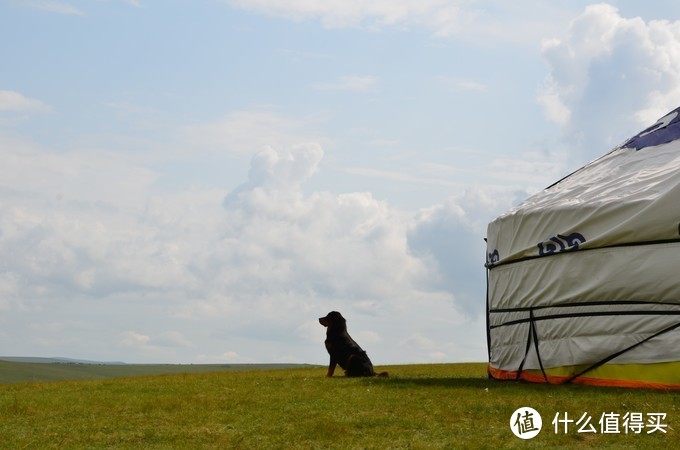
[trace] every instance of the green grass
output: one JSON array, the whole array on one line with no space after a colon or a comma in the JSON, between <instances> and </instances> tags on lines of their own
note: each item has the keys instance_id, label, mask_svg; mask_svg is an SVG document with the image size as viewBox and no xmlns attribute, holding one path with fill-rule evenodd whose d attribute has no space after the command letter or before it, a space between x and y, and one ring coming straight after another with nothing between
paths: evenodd
<instances>
[{"instance_id":1,"label":"green grass","mask_svg":"<svg viewBox=\"0 0 680 450\"><path fill-rule=\"evenodd\" d=\"M386 367L391 378L351 379L341 377L325 378L325 368L306 368L285 370L183 374L83 381L0 385L0 448L149 448L153 449L192 448L381 448L675 448L680 442L677 432L678 394L674 392L574 386L551 386L486 380L485 364L447 364ZM605 412L666 412L669 432L646 435L554 433L551 421L556 412L566 412L577 418L584 412L598 417ZM522 406L532 406L543 415L544 429L534 440L522 441L510 433L509 422L512 412Z\"/></svg>"}]
</instances>

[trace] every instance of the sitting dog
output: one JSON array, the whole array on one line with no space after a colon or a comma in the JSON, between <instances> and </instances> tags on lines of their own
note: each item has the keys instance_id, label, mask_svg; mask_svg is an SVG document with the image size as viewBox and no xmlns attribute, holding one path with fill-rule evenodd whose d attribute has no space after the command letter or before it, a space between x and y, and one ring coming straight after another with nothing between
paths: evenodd
<instances>
[{"instance_id":1,"label":"sitting dog","mask_svg":"<svg viewBox=\"0 0 680 450\"><path fill-rule=\"evenodd\" d=\"M337 364L345 371L345 375L349 377L389 376L387 372L376 373L370 360L366 353L348 334L344 317L338 311L332 311L325 317L319 318L319 322L325 327L327 327L327 337L325 341L325 346L330 356L330 360L327 375L327 377L332 377Z\"/></svg>"}]
</instances>

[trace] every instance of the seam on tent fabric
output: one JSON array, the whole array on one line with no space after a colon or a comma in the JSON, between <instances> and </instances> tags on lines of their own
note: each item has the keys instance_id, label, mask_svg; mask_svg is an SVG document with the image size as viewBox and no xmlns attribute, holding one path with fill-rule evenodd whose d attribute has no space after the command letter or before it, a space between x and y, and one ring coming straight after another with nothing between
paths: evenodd
<instances>
[{"instance_id":1,"label":"seam on tent fabric","mask_svg":"<svg viewBox=\"0 0 680 450\"><path fill-rule=\"evenodd\" d=\"M522 312L526 312L530 310L535 310L553 308L584 307L585 306L616 306L639 305L659 305L676 306L680 307L680 303L657 301L644 301L634 300L632 301L620 300L614 301L599 301L575 303L564 303L560 304L512 308L497 308L488 310L491 313L501 313Z\"/></svg>"},{"instance_id":2,"label":"seam on tent fabric","mask_svg":"<svg viewBox=\"0 0 680 450\"><path fill-rule=\"evenodd\" d=\"M493 264L485 264L485 267L490 270L495 268L537 259L544 258L553 257L581 252L626 247L657 245L680 243L680 238L670 239L627 243L623 243L597 247L586 247L580 246L566 251L551 253L543 255L536 255L528 256L514 260L506 261Z\"/></svg>"},{"instance_id":3,"label":"seam on tent fabric","mask_svg":"<svg viewBox=\"0 0 680 450\"><path fill-rule=\"evenodd\" d=\"M563 314L558 314L534 317L533 319L530 318L518 319L506 322L496 325L491 325L490 328L493 329L505 326L510 326L534 321L538 321L569 318L588 317L617 316L653 315L675 315L680 316L680 311L614 311L610 312L598 311L599 312Z\"/></svg>"},{"instance_id":4,"label":"seam on tent fabric","mask_svg":"<svg viewBox=\"0 0 680 450\"><path fill-rule=\"evenodd\" d=\"M674 330L680 326L680 322L677 323L646 338L641 341L626 348L607 357L596 363L584 370L568 378L563 384L568 384L585 374L603 365L617 357L633 349L654 338Z\"/></svg>"}]
</instances>

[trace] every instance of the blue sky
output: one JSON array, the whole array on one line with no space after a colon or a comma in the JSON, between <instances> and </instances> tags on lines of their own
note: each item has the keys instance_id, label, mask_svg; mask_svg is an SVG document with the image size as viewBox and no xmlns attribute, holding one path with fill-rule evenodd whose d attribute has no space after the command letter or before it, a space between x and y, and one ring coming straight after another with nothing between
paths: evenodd
<instances>
[{"instance_id":1,"label":"blue sky","mask_svg":"<svg viewBox=\"0 0 680 450\"><path fill-rule=\"evenodd\" d=\"M347 316L350 332L378 364L421 362L481 361L485 360L483 241L487 223L505 210L633 135L680 104L680 7L677 2L493 1L419 0L390 1L214 0L204 1L90 0L8 0L0 3L0 255L0 354L67 357L135 362L326 362L323 331L316 319L335 309Z\"/></svg>"}]
</instances>

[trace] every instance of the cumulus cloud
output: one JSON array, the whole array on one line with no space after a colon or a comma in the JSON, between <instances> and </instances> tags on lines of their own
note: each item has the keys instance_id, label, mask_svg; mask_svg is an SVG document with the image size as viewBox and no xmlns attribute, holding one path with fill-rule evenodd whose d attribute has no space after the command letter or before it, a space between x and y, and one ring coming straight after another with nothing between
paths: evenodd
<instances>
[{"instance_id":1,"label":"cumulus cloud","mask_svg":"<svg viewBox=\"0 0 680 450\"><path fill-rule=\"evenodd\" d=\"M466 316L479 317L484 314L484 294L485 280L482 268L485 249L484 238L488 221L503 212L509 205L517 202L525 193L502 191L494 192L487 190L476 189L467 191L458 196L449 198L446 203L421 210L408 233L409 246L415 254L428 263L428 285L450 293L454 299L454 303Z\"/></svg>"},{"instance_id":2,"label":"cumulus cloud","mask_svg":"<svg viewBox=\"0 0 680 450\"><path fill-rule=\"evenodd\" d=\"M0 175L0 253L9 256L0 265L0 307L3 311L3 326L17 336L28 312L36 328L30 343L52 354L55 342L67 342L76 356L122 360L249 362L279 361L324 362L323 329L315 320L331 310L340 310L348 317L352 332L380 363L437 360L444 357L481 360L485 343L479 310L483 307L483 260L483 217L501 201L470 194L416 214L396 209L366 192L306 192L303 185L318 172L325 150L316 142L267 147L253 156L245 183L230 192L195 189L167 194L153 190L156 174L132 155L93 151L53 153L35 144L5 138L7 170ZM426 336L431 343L426 349L413 343L408 360L391 343L410 335ZM461 347L452 344L478 331L480 338ZM4 342L20 351L27 342ZM64 323L58 331L38 324ZM89 336L86 342L76 339L79 334ZM106 316L105 327L95 326Z\"/></svg>"},{"instance_id":3,"label":"cumulus cloud","mask_svg":"<svg viewBox=\"0 0 680 450\"><path fill-rule=\"evenodd\" d=\"M0 90L0 113L5 112L43 112L50 111L52 108L48 105L38 100L29 98L16 91Z\"/></svg>"},{"instance_id":4,"label":"cumulus cloud","mask_svg":"<svg viewBox=\"0 0 680 450\"><path fill-rule=\"evenodd\" d=\"M0 141L6 170L0 171L0 196L3 206L0 210L0 251L13 257L0 267L0 283L10 295L5 299L19 309L50 309L60 302L86 298L104 299L113 298L122 299L131 294L145 300L153 291L159 295L173 289L187 289L196 281L185 265L199 245L201 235L212 234L208 229L220 212L211 217L205 202L217 206L224 193L200 192L187 192L167 197L153 195L152 185L157 176L134 156L104 151L79 151L51 152L34 143L0 135Z\"/></svg>"},{"instance_id":5,"label":"cumulus cloud","mask_svg":"<svg viewBox=\"0 0 680 450\"><path fill-rule=\"evenodd\" d=\"M278 150L271 147L267 147L252 157L248 182L236 190L229 198L243 191L255 189L260 187L270 190L296 190L315 173L317 167L323 156L323 149L318 143L310 143L295 146L289 149Z\"/></svg>"},{"instance_id":6,"label":"cumulus cloud","mask_svg":"<svg viewBox=\"0 0 680 450\"><path fill-rule=\"evenodd\" d=\"M411 282L423 269L419 261L410 255L405 238L406 217L368 193L352 193L336 195L326 192L303 193L301 186L315 171L323 155L323 149L316 144L307 144L287 149L267 149L253 157L248 181L226 197L224 203L227 227L222 245L216 248L217 258L230 261L229 269L218 278L231 281L248 291L251 285L259 292L277 293L292 292L304 296L315 295L328 298L341 298L355 301L394 298L408 292ZM233 267L240 266L250 270L234 272Z\"/></svg>"},{"instance_id":7,"label":"cumulus cloud","mask_svg":"<svg viewBox=\"0 0 680 450\"><path fill-rule=\"evenodd\" d=\"M614 6L603 4L589 5L582 14L572 21L566 38L546 40L543 45L543 55L550 67L550 74L546 79L538 99L549 119L561 125L572 144L578 144L587 158L596 157L652 123L680 104L680 23L660 20L646 22L640 18L624 18Z\"/></svg>"}]
</instances>

